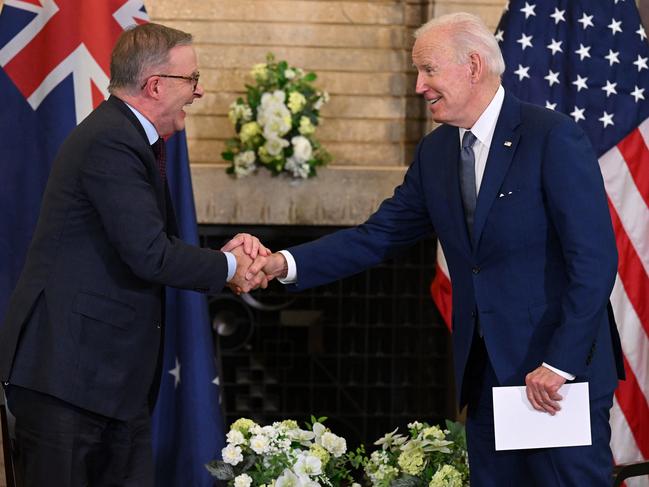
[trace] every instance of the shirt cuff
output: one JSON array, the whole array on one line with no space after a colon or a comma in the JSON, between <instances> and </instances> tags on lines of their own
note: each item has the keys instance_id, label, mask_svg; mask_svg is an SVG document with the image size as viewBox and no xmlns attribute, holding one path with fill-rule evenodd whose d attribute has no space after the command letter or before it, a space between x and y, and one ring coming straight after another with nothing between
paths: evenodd
<instances>
[{"instance_id":1,"label":"shirt cuff","mask_svg":"<svg viewBox=\"0 0 649 487\"><path fill-rule=\"evenodd\" d=\"M230 252L223 252L227 260L228 268L228 272L226 280L226 282L230 282L230 281L234 276L236 272L237 268L237 264L236 257Z\"/></svg>"},{"instance_id":2,"label":"shirt cuff","mask_svg":"<svg viewBox=\"0 0 649 487\"><path fill-rule=\"evenodd\" d=\"M554 372L567 380L573 380L577 377L575 375L568 373L556 368L551 366L544 362L543 361L542 366Z\"/></svg>"},{"instance_id":3,"label":"shirt cuff","mask_svg":"<svg viewBox=\"0 0 649 487\"><path fill-rule=\"evenodd\" d=\"M297 272L296 263L294 258L289 252L285 250L278 251L285 257L287 264L288 269L286 277L277 279L283 284L293 284L297 282Z\"/></svg>"}]
</instances>

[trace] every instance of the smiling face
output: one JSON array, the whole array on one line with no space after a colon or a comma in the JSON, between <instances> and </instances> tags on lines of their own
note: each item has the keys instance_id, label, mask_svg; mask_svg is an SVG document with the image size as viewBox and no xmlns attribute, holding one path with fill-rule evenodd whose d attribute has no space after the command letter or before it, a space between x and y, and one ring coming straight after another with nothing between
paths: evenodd
<instances>
[{"instance_id":1,"label":"smiling face","mask_svg":"<svg viewBox=\"0 0 649 487\"><path fill-rule=\"evenodd\" d=\"M153 122L159 134L163 136L170 135L185 128L185 116L184 107L191 104L197 98L202 97L204 92L202 87L199 83L194 91L192 82L186 79L158 77L156 87L158 96L156 110L157 114ZM169 52L169 62L160 73L165 74L190 77L198 71L196 55L192 46L187 45L173 47Z\"/></svg>"},{"instance_id":2,"label":"smiling face","mask_svg":"<svg viewBox=\"0 0 649 487\"><path fill-rule=\"evenodd\" d=\"M434 29L424 33L416 39L412 52L413 63L417 70L416 92L423 96L434 121L461 127L469 128L475 123L481 111L476 112L476 101L479 96L477 84L480 70L476 63L476 54L468 55L466 60L459 61L452 48L453 39L448 29Z\"/></svg>"}]
</instances>

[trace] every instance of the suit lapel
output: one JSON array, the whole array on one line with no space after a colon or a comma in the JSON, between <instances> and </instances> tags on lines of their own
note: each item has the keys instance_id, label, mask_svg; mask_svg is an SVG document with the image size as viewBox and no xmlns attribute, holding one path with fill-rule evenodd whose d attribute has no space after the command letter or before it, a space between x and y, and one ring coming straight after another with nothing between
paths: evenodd
<instances>
[{"instance_id":1,"label":"suit lapel","mask_svg":"<svg viewBox=\"0 0 649 487\"><path fill-rule=\"evenodd\" d=\"M474 219L474 249L477 249L488 214L510 166L518 144L520 136L518 128L520 124L520 102L513 97L506 94L491 143L484 175L479 191Z\"/></svg>"},{"instance_id":2,"label":"suit lapel","mask_svg":"<svg viewBox=\"0 0 649 487\"><path fill-rule=\"evenodd\" d=\"M144 151L147 155L144 160L151 182L154 186L157 200L165 225L167 225L169 215L167 209L167 204L166 189L163 184L159 172L153 151L148 141L145 130L140 122L135 115L122 100L112 95L105 102L113 106L123 114L142 137L143 141L149 149Z\"/></svg>"}]
</instances>

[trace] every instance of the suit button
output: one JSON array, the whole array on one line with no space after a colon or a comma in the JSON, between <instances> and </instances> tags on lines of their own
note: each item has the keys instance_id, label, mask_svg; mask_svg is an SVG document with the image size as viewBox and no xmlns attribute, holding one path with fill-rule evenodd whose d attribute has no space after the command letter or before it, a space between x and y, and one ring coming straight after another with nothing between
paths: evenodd
<instances>
[{"instance_id":1,"label":"suit button","mask_svg":"<svg viewBox=\"0 0 649 487\"><path fill-rule=\"evenodd\" d=\"M158 321L154 321L154 325L159 329L161 328L161 323Z\"/></svg>"},{"instance_id":2,"label":"suit button","mask_svg":"<svg viewBox=\"0 0 649 487\"><path fill-rule=\"evenodd\" d=\"M474 311L471 312L471 317L474 318L476 317L476 312Z\"/></svg>"},{"instance_id":3,"label":"suit button","mask_svg":"<svg viewBox=\"0 0 649 487\"><path fill-rule=\"evenodd\" d=\"M472 268L472 273L474 274L478 274L480 271L480 267L477 266Z\"/></svg>"}]
</instances>

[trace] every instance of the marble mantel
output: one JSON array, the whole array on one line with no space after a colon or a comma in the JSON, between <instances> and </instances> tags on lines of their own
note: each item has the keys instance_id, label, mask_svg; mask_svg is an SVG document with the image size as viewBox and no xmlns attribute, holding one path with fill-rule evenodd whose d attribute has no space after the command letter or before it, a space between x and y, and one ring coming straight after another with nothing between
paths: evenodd
<instances>
[{"instance_id":1,"label":"marble mantel","mask_svg":"<svg viewBox=\"0 0 649 487\"><path fill-rule=\"evenodd\" d=\"M225 173L224 166L199 164L191 167L198 223L202 224L289 225L354 225L362 222L373 212L384 199L392 195L394 188L402 182L406 167L394 167L350 168L339 166L328 167L320 170L317 177L306 180L296 181L284 176L272 177L268 171L260 171L256 174L238 180Z\"/></svg>"}]
</instances>

